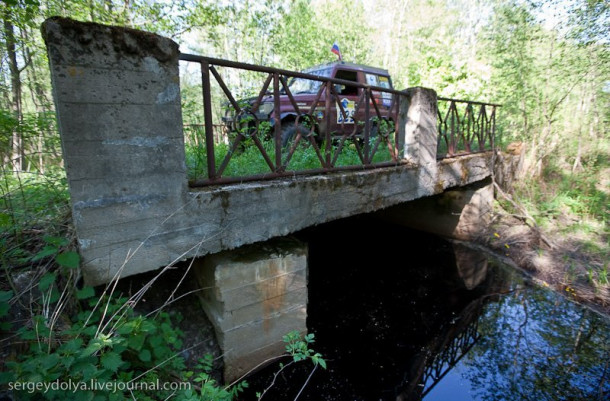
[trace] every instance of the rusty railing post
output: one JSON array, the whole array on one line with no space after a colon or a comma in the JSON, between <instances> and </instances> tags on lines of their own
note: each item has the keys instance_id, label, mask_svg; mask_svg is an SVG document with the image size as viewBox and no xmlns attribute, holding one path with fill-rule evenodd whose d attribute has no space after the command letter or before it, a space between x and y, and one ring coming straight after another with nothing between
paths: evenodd
<instances>
[{"instance_id":1,"label":"rusty railing post","mask_svg":"<svg viewBox=\"0 0 610 401\"><path fill-rule=\"evenodd\" d=\"M201 69L204 112L205 134L205 138L207 161L208 178L213 181L216 177L214 146L214 142L213 121L211 99L211 91L209 67L209 62L205 61L200 62Z\"/></svg>"}]
</instances>

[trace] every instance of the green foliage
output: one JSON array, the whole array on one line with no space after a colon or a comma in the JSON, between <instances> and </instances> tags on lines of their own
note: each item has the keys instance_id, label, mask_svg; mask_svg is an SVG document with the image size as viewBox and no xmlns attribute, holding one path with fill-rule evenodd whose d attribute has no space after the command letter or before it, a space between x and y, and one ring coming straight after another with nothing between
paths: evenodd
<instances>
[{"instance_id":1,"label":"green foliage","mask_svg":"<svg viewBox=\"0 0 610 401\"><path fill-rule=\"evenodd\" d=\"M44 305L31 319L31 323L17 329L18 340L27 345L27 349L14 359L6 362L7 371L0 374L0 384L16 391L21 399L74 400L92 399L101 400L121 400L133 397L144 400L164 399L171 395L179 400L202 400L229 401L248 385L244 382L228 390L221 387L211 378L212 360L209 355L196 367L200 372L196 374L185 369L184 360L178 354L182 345L182 332L174 325L180 317L161 312L153 318L135 314L128 299L105 296L96 297L92 288L84 287L76 292L76 297L89 306L61 325L55 319L56 313L46 314ZM47 273L38 281L38 288L42 293L49 292L60 286L59 274ZM0 319L7 316L12 292L0 293ZM45 303L52 308L59 304L59 298L54 298Z\"/></svg>"},{"instance_id":2,"label":"green foliage","mask_svg":"<svg viewBox=\"0 0 610 401\"><path fill-rule=\"evenodd\" d=\"M10 308L10 301L13 296L13 291L0 291L0 332L4 331L8 331L11 327L11 323L5 320L8 316Z\"/></svg>"},{"instance_id":3,"label":"green foliage","mask_svg":"<svg viewBox=\"0 0 610 401\"><path fill-rule=\"evenodd\" d=\"M292 357L292 361L287 364L280 363L280 368L275 373L271 383L264 391L255 393L259 401L264 398L265 394L272 388L277 378L285 369L293 364L309 360L314 364L314 368L310 374L311 376L319 366L326 370L326 362L322 357L322 355L310 348L310 345L314 343L314 334L312 333L302 336L300 332L295 330L290 332L283 337L283 340L286 344L286 351L287 355ZM305 384L307 385L308 380Z\"/></svg>"},{"instance_id":4,"label":"green foliage","mask_svg":"<svg viewBox=\"0 0 610 401\"><path fill-rule=\"evenodd\" d=\"M593 173L567 173L555 168L550 168L545 171L543 182L536 179L529 180L520 185L520 196L531 201L531 207L535 208L534 215L539 217L539 223L544 223L544 219L554 218L568 214L577 216L579 221L587 217L591 217L601 222L610 220L610 212L608 194L598 188L599 170L593 169Z\"/></svg>"},{"instance_id":5,"label":"green foliage","mask_svg":"<svg viewBox=\"0 0 610 401\"><path fill-rule=\"evenodd\" d=\"M193 376L193 372L187 372L186 376L192 378L193 382L199 384L200 388L198 392L191 389L186 391L182 399L186 401L206 400L225 401L231 401L241 392L248 387L247 382L243 381L230 388L223 388L218 385L211 375L213 364L213 357L207 353L199 362L196 367L200 373Z\"/></svg>"},{"instance_id":6,"label":"green foliage","mask_svg":"<svg viewBox=\"0 0 610 401\"><path fill-rule=\"evenodd\" d=\"M548 166L544 171L541 179L527 179L517 185L515 195L528 212L545 231L559 236L559 240L567 242L570 249L579 249L578 253L567 255L565 264L570 266L569 279L573 281L581 278L596 286L608 286L606 261L610 259L610 248L607 238L607 224L610 218L610 201L608 191L603 185L604 175L608 168L607 161L587 167L587 171L572 173L556 166ZM510 204L505 207L510 211ZM575 268L582 265L581 269Z\"/></svg>"},{"instance_id":7,"label":"green foliage","mask_svg":"<svg viewBox=\"0 0 610 401\"><path fill-rule=\"evenodd\" d=\"M325 369L327 368L326 362L322 357L322 355L309 348L314 342L314 334L310 333L303 336L297 331L291 331L283 337L283 340L286 344L286 352L293 357L294 362L298 362L310 359L314 365L318 365Z\"/></svg>"},{"instance_id":8,"label":"green foliage","mask_svg":"<svg viewBox=\"0 0 610 401\"><path fill-rule=\"evenodd\" d=\"M92 312L82 311L67 327L54 332L49 329L50 323L42 314L32 317L33 327L25 326L18 330L19 337L31 346L15 361L8 361L9 375L3 377L5 383L51 383L55 381L66 383L83 383L93 380L100 383L147 381L152 378L152 368L161 364L154 372L156 378L168 381L173 380L171 373L184 367L181 358L171 359L180 345L178 338L180 332L172 327L170 316L166 314L160 314L156 320L134 315L130 309L125 308L125 299L114 299L102 298L105 309L97 308ZM130 394L124 391L112 392L96 392L91 389L75 391L52 390L42 394L44 399L87 399L95 395L96 399L123 399ZM22 399L38 399L41 393L20 392ZM144 399L151 399L155 393L151 391L134 392ZM100 327L110 326L114 328L106 333L100 332ZM99 300L91 297L90 306L95 307ZM53 340L62 337L62 342ZM43 287L42 281L38 286Z\"/></svg>"},{"instance_id":9,"label":"green foliage","mask_svg":"<svg viewBox=\"0 0 610 401\"><path fill-rule=\"evenodd\" d=\"M23 173L17 174L4 170L0 179L0 189L2 194L0 198L0 234L6 234L12 232L17 234L37 226L42 225L46 222L57 221L58 217L66 213L68 205L68 195L65 172L61 170L48 170L45 174L35 173Z\"/></svg>"},{"instance_id":10,"label":"green foliage","mask_svg":"<svg viewBox=\"0 0 610 401\"><path fill-rule=\"evenodd\" d=\"M282 55L283 62L281 67L289 69L301 70L314 65L319 64L328 59L328 48L329 44L325 41L325 36L322 31L323 27L316 19L315 13L307 0L298 0L293 3L289 10L282 15L280 33L273 38L273 45L277 52ZM293 29L298 25L300 29Z\"/></svg>"}]
</instances>

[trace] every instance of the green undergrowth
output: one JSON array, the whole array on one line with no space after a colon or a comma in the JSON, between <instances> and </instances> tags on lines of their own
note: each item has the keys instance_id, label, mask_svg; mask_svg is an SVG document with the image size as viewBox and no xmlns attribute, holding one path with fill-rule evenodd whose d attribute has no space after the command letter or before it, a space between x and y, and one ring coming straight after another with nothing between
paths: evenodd
<instances>
[{"instance_id":1,"label":"green undergrowth","mask_svg":"<svg viewBox=\"0 0 610 401\"><path fill-rule=\"evenodd\" d=\"M23 265L45 245L43 238L47 236L56 236L69 237L69 197L64 170L56 169L43 174L25 172L18 174L3 172L0 185L0 261L5 268L9 265L13 268Z\"/></svg>"},{"instance_id":2,"label":"green undergrowth","mask_svg":"<svg viewBox=\"0 0 610 401\"><path fill-rule=\"evenodd\" d=\"M212 356L204 356L196 367L197 371L188 370L180 353L182 332L176 327L181 316L162 311L152 316L136 315L132 306L136 300L116 296L105 291L98 296L92 287L78 287L74 279L79 263L77 253L58 253L55 258L59 265L59 270L46 273L38 279L34 289L39 295L38 301L29 305L33 312L24 324L14 325L9 318L3 321L2 330L12 332L12 337L20 349L18 353L13 351L5 363L5 369L0 375L0 384L20 399L73 400L122 400L127 399L150 400L171 399L184 400L230 400L248 384L244 382L229 388L219 385L211 376ZM19 301L10 290L0 293L0 317L6 318ZM58 263L67 257L70 263Z\"/></svg>"},{"instance_id":3,"label":"green undergrowth","mask_svg":"<svg viewBox=\"0 0 610 401\"><path fill-rule=\"evenodd\" d=\"M37 254L31 257L31 262L47 259L46 271L32 273L30 286L25 290L3 288L0 292L0 334L4 363L0 370L0 389L21 400L163 400L167 399L188 400L230 401L249 385L244 380L226 387L213 378L213 359L211 355L203 355L194 369L186 367L182 352L183 333L179 328L181 316L177 313L160 309L147 315L137 314L135 306L145 293L145 289L128 298L114 294L114 281L104 289L83 286L79 279L80 258L76 252L66 248L68 243L66 239L46 237L47 245ZM314 368L327 366L322 356L311 349L313 334L302 336L297 332L292 332L283 337L286 344L286 357L292 357L293 362L311 361Z\"/></svg>"},{"instance_id":4,"label":"green undergrowth","mask_svg":"<svg viewBox=\"0 0 610 401\"><path fill-rule=\"evenodd\" d=\"M586 166L584 170L575 173L552 165L544 170L542 176L523 180L516 185L515 196L533 218L538 226L544 231L549 239L559 244L566 253L564 258L567 266L567 270L574 280L583 279L598 287L608 287L608 273L610 257L610 234L608 226L610 219L610 189L605 175L609 170L607 161ZM569 267L576 264L582 265L582 270ZM511 205L503 205L509 209Z\"/></svg>"},{"instance_id":5,"label":"green undergrowth","mask_svg":"<svg viewBox=\"0 0 610 401\"><path fill-rule=\"evenodd\" d=\"M231 155L229 162L222 173L222 177L244 177L262 174L272 174L272 169L252 139L246 139ZM314 148L309 142L301 139L293 155L288 160L289 147L283 148L281 159L286 171L303 171L323 168L319 157ZM207 153L205 145L186 145L186 162L189 180L208 178ZM333 164L335 167L358 166L363 164L356 146L352 141L346 141ZM231 145L223 143L214 145L214 155L217 172L226 158L231 152ZM391 154L386 143L381 142L374 154L372 163L376 163L392 161ZM275 165L275 145L273 141L268 140L261 143L272 164ZM339 143L335 141L330 148L330 158L331 164L339 148ZM326 146L323 142L319 147L321 157L326 161ZM371 143L371 153L377 141L372 138ZM187 143L202 143L199 141L187 141ZM361 155L364 147L360 144Z\"/></svg>"}]
</instances>

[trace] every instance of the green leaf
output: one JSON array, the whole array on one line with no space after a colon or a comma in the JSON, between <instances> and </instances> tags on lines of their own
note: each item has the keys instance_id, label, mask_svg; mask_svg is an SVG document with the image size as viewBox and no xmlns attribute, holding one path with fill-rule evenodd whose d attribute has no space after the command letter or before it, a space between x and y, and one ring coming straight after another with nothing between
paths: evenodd
<instances>
[{"instance_id":1,"label":"green leaf","mask_svg":"<svg viewBox=\"0 0 610 401\"><path fill-rule=\"evenodd\" d=\"M144 334L137 334L128 337L128 346L133 349L138 351L141 350L144 344L146 337Z\"/></svg>"},{"instance_id":2,"label":"green leaf","mask_svg":"<svg viewBox=\"0 0 610 401\"><path fill-rule=\"evenodd\" d=\"M162 345L163 341L163 339L159 336L154 336L156 337L151 337L149 341L150 345L154 348L160 347Z\"/></svg>"},{"instance_id":3,"label":"green leaf","mask_svg":"<svg viewBox=\"0 0 610 401\"><path fill-rule=\"evenodd\" d=\"M61 350L67 353L74 353L80 349L82 347L83 341L81 338L75 338L68 341L64 344L62 345Z\"/></svg>"},{"instance_id":4,"label":"green leaf","mask_svg":"<svg viewBox=\"0 0 610 401\"><path fill-rule=\"evenodd\" d=\"M13 296L13 292L11 291L0 291L0 302L8 302Z\"/></svg>"},{"instance_id":5,"label":"green leaf","mask_svg":"<svg viewBox=\"0 0 610 401\"><path fill-rule=\"evenodd\" d=\"M42 368L46 370L49 370L56 366L60 361L60 357L57 353L52 353L42 358L41 363Z\"/></svg>"},{"instance_id":6,"label":"green leaf","mask_svg":"<svg viewBox=\"0 0 610 401\"><path fill-rule=\"evenodd\" d=\"M54 303L58 301L60 297L60 293L57 288L58 287L52 287L51 289L50 296L48 302L50 303Z\"/></svg>"},{"instance_id":7,"label":"green leaf","mask_svg":"<svg viewBox=\"0 0 610 401\"><path fill-rule=\"evenodd\" d=\"M322 357L322 355L318 353L317 353L311 357L312 360L314 364L318 365L319 364L324 370L327 367L326 362Z\"/></svg>"},{"instance_id":8,"label":"green leaf","mask_svg":"<svg viewBox=\"0 0 610 401\"><path fill-rule=\"evenodd\" d=\"M34 262L45 258L54 255L58 252L58 248L54 246L50 245L45 245L42 250L35 254L31 259L32 262Z\"/></svg>"},{"instance_id":9,"label":"green leaf","mask_svg":"<svg viewBox=\"0 0 610 401\"><path fill-rule=\"evenodd\" d=\"M89 336L94 336L97 330L97 327L93 325L88 325L88 326L83 328L82 330L82 334ZM100 319L96 319L97 322Z\"/></svg>"},{"instance_id":10,"label":"green leaf","mask_svg":"<svg viewBox=\"0 0 610 401\"><path fill-rule=\"evenodd\" d=\"M143 349L139 354L139 359L144 362L150 362L151 360L151 352L147 349Z\"/></svg>"},{"instance_id":11,"label":"green leaf","mask_svg":"<svg viewBox=\"0 0 610 401\"><path fill-rule=\"evenodd\" d=\"M43 239L46 243L54 246L57 248L68 245L69 244L69 240L65 238L62 237L44 236Z\"/></svg>"},{"instance_id":12,"label":"green leaf","mask_svg":"<svg viewBox=\"0 0 610 401\"><path fill-rule=\"evenodd\" d=\"M86 348L81 352L80 356L83 357L90 356L101 349L103 346L101 342L97 339L92 339ZM96 328L92 326L94 329Z\"/></svg>"},{"instance_id":13,"label":"green leaf","mask_svg":"<svg viewBox=\"0 0 610 401\"><path fill-rule=\"evenodd\" d=\"M71 269L75 269L79 267L80 261L80 257L77 252L73 251L69 251L67 252L62 252L56 256L55 260L60 266L65 267Z\"/></svg>"},{"instance_id":14,"label":"green leaf","mask_svg":"<svg viewBox=\"0 0 610 401\"><path fill-rule=\"evenodd\" d=\"M141 326L140 330L149 334L154 334L157 330L157 328L155 324L149 320L143 320Z\"/></svg>"},{"instance_id":15,"label":"green leaf","mask_svg":"<svg viewBox=\"0 0 610 401\"><path fill-rule=\"evenodd\" d=\"M13 382L15 379L15 374L12 372L0 372L0 384L8 384L9 382Z\"/></svg>"},{"instance_id":16,"label":"green leaf","mask_svg":"<svg viewBox=\"0 0 610 401\"><path fill-rule=\"evenodd\" d=\"M9 310L10 310L10 306L9 302L13 295L12 291L0 291L0 317L3 317L7 315Z\"/></svg>"},{"instance_id":17,"label":"green leaf","mask_svg":"<svg viewBox=\"0 0 610 401\"><path fill-rule=\"evenodd\" d=\"M10 215L5 213L0 213L0 227L11 227L12 225L12 220Z\"/></svg>"},{"instance_id":18,"label":"green leaf","mask_svg":"<svg viewBox=\"0 0 610 401\"><path fill-rule=\"evenodd\" d=\"M101 363L103 367L115 373L123 363L120 355L114 352L108 352L101 356Z\"/></svg>"},{"instance_id":19,"label":"green leaf","mask_svg":"<svg viewBox=\"0 0 610 401\"><path fill-rule=\"evenodd\" d=\"M55 281L56 275L55 273L45 273L41 278L38 285L41 292L46 292L51 284Z\"/></svg>"},{"instance_id":20,"label":"green leaf","mask_svg":"<svg viewBox=\"0 0 610 401\"><path fill-rule=\"evenodd\" d=\"M96 376L97 371L97 367L93 364L88 361L83 361L73 364L71 371L71 375L77 377L82 374L82 380L87 381Z\"/></svg>"},{"instance_id":21,"label":"green leaf","mask_svg":"<svg viewBox=\"0 0 610 401\"><path fill-rule=\"evenodd\" d=\"M69 369L72 364L74 363L75 359L74 357L70 356L62 356L61 361L61 363L64 368L65 369Z\"/></svg>"},{"instance_id":22,"label":"green leaf","mask_svg":"<svg viewBox=\"0 0 610 401\"><path fill-rule=\"evenodd\" d=\"M77 299L82 300L90 298L94 296L96 294L93 288L94 287L86 286L81 289L76 291L76 295Z\"/></svg>"}]
</instances>

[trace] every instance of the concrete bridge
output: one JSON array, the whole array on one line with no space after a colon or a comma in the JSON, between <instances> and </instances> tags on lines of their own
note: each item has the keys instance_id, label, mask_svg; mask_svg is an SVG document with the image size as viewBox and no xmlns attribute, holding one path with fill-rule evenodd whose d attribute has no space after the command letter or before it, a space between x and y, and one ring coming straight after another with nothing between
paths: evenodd
<instances>
[{"instance_id":1,"label":"concrete bridge","mask_svg":"<svg viewBox=\"0 0 610 401\"><path fill-rule=\"evenodd\" d=\"M139 31L56 18L47 20L42 28L48 51L55 102L83 272L88 283L98 285L110 280L164 267L185 259L198 258L193 267L203 288L208 288L202 297L203 307L215 326L218 339L225 352L225 379L235 378L269 356L283 352L282 336L292 329L305 330L307 295L307 245L286 237L292 233L330 221L364 213L379 212L384 218L454 238L467 239L477 236L488 220L493 194L489 181L494 157L491 150L437 159L439 130L436 92L426 88L412 88L402 91L396 134L398 160L387 166L368 165L346 171L326 169L325 174L284 176L271 180L207 186L195 188L188 185L180 98L178 45L169 39Z\"/></svg>"}]
</instances>

